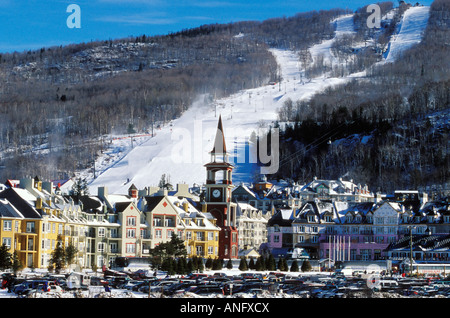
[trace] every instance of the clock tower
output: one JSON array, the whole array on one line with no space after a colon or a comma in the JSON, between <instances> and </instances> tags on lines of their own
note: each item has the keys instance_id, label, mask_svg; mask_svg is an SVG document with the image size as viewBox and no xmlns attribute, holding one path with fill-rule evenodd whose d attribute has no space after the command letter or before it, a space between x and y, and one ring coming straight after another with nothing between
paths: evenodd
<instances>
[{"instance_id":1,"label":"clock tower","mask_svg":"<svg viewBox=\"0 0 450 318\"><path fill-rule=\"evenodd\" d=\"M231 192L233 187L232 182L232 171L234 167L228 162L228 154L226 148L225 140L221 117L220 115L213 148L211 152L211 162L205 165L207 173L206 186L206 192L205 199L208 212L217 219L216 225L221 228L219 236L219 259L236 259L238 256L238 234L236 224L236 203L231 202Z\"/></svg>"}]
</instances>

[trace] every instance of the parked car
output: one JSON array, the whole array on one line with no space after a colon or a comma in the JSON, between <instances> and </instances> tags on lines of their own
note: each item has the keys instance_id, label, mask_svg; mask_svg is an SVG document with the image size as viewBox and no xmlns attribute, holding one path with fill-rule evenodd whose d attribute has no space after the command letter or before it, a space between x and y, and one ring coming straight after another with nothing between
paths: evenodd
<instances>
[{"instance_id":1,"label":"parked car","mask_svg":"<svg viewBox=\"0 0 450 318\"><path fill-rule=\"evenodd\" d=\"M190 287L187 291L193 293L201 295L203 294L207 294L216 293L223 294L223 289L221 286L212 284L214 285L202 285L194 286Z\"/></svg>"},{"instance_id":2,"label":"parked car","mask_svg":"<svg viewBox=\"0 0 450 318\"><path fill-rule=\"evenodd\" d=\"M23 296L27 296L34 293L59 293L59 294L63 292L63 290L60 286L56 285L51 285L46 289L48 290L44 290L43 285L39 285L38 288L32 289L27 289L23 291L21 295Z\"/></svg>"},{"instance_id":3,"label":"parked car","mask_svg":"<svg viewBox=\"0 0 450 318\"><path fill-rule=\"evenodd\" d=\"M15 285L12 291L16 294L18 295L22 295L23 294L25 290L31 289L35 289L40 285L45 285L43 284L49 281L43 280L26 280L19 284Z\"/></svg>"}]
</instances>

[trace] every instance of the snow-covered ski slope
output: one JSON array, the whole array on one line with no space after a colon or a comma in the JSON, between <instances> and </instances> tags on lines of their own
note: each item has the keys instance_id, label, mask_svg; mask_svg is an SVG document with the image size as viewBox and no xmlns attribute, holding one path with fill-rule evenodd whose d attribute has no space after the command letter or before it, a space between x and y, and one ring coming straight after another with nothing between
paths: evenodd
<instances>
[{"instance_id":1,"label":"snow-covered ski slope","mask_svg":"<svg viewBox=\"0 0 450 318\"><path fill-rule=\"evenodd\" d=\"M385 62L393 62L401 56L402 52L410 48L414 45L420 43L424 31L427 25L429 16L429 11L430 7L426 6L412 7L406 10L401 21L400 30L398 34L394 35L389 44L389 47L385 55Z\"/></svg>"},{"instance_id":2,"label":"snow-covered ski slope","mask_svg":"<svg viewBox=\"0 0 450 318\"><path fill-rule=\"evenodd\" d=\"M308 99L314 94L330 86L345 83L357 74L337 78L324 76L306 80L296 52L285 50L271 49L280 67L282 79L280 83L266 85L258 88L241 91L229 97L209 103L203 95L179 118L157 131L154 137L147 137L135 142L132 149L130 140L112 143L111 150L97 161L96 171L100 174L89 185L90 194L96 194L99 186L107 186L110 193L126 193L131 184L135 184L139 189L149 186L157 186L163 174L169 175L171 184L186 183L191 186L204 184L206 177L204 164L210 161L209 153L215 136L219 115L222 117L227 148L235 165L233 183L249 182L257 168L245 149L245 142L254 131L256 134L274 124L277 119L277 111L289 98L293 101ZM408 9L400 31L391 47L390 53L396 56L409 47L406 42L411 43L415 33L420 37L426 25L424 18L425 7ZM331 64L339 62L333 56L331 48L334 38L311 47L310 52L313 60L321 55ZM331 22L336 24L336 37L353 32L352 15L345 15ZM412 24L412 20L421 20L420 27ZM106 156L114 158L105 163ZM120 149L121 155L113 157Z\"/></svg>"}]
</instances>

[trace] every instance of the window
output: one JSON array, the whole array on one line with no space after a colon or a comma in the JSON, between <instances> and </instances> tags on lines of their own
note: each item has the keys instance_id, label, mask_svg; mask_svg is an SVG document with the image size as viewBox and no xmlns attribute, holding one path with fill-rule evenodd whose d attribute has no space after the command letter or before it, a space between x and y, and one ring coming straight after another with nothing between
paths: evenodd
<instances>
[{"instance_id":1,"label":"window","mask_svg":"<svg viewBox=\"0 0 450 318\"><path fill-rule=\"evenodd\" d=\"M196 255L201 256L203 256L203 247L201 246L196 246Z\"/></svg>"},{"instance_id":2,"label":"window","mask_svg":"<svg viewBox=\"0 0 450 318\"><path fill-rule=\"evenodd\" d=\"M198 241L204 241L204 232L196 232L196 237Z\"/></svg>"},{"instance_id":3,"label":"window","mask_svg":"<svg viewBox=\"0 0 450 318\"><path fill-rule=\"evenodd\" d=\"M160 229L156 229L155 232L155 237L158 238L162 238L162 230Z\"/></svg>"},{"instance_id":4,"label":"window","mask_svg":"<svg viewBox=\"0 0 450 318\"><path fill-rule=\"evenodd\" d=\"M100 252L104 252L105 250L105 243L101 242L99 244L98 242L97 251Z\"/></svg>"},{"instance_id":5,"label":"window","mask_svg":"<svg viewBox=\"0 0 450 318\"><path fill-rule=\"evenodd\" d=\"M11 238L3 238L2 243L2 244L7 246L9 249L11 246Z\"/></svg>"},{"instance_id":6,"label":"window","mask_svg":"<svg viewBox=\"0 0 450 318\"><path fill-rule=\"evenodd\" d=\"M28 247L27 245L27 250L32 251L34 248L34 242L33 238L29 238L28 241L28 245L27 243Z\"/></svg>"},{"instance_id":7,"label":"window","mask_svg":"<svg viewBox=\"0 0 450 318\"><path fill-rule=\"evenodd\" d=\"M187 231L186 234L186 238L187 240L191 240L192 238L192 232L191 231Z\"/></svg>"},{"instance_id":8,"label":"window","mask_svg":"<svg viewBox=\"0 0 450 318\"><path fill-rule=\"evenodd\" d=\"M156 226L162 226L162 223L161 218L157 217L158 218L154 218L153 221L153 225Z\"/></svg>"},{"instance_id":9,"label":"window","mask_svg":"<svg viewBox=\"0 0 450 318\"><path fill-rule=\"evenodd\" d=\"M308 222L315 222L315 216L313 215L308 215L307 220L308 218Z\"/></svg>"},{"instance_id":10,"label":"window","mask_svg":"<svg viewBox=\"0 0 450 318\"><path fill-rule=\"evenodd\" d=\"M208 232L208 240L210 241L214 240L214 232Z\"/></svg>"},{"instance_id":11,"label":"window","mask_svg":"<svg viewBox=\"0 0 450 318\"><path fill-rule=\"evenodd\" d=\"M10 220L4 220L3 225L3 230L6 231L11 231L12 229L12 221Z\"/></svg>"},{"instance_id":12,"label":"window","mask_svg":"<svg viewBox=\"0 0 450 318\"><path fill-rule=\"evenodd\" d=\"M111 238L118 238L119 236L118 237L118 232L117 228L113 228L111 229L110 229L109 233Z\"/></svg>"},{"instance_id":13,"label":"window","mask_svg":"<svg viewBox=\"0 0 450 318\"><path fill-rule=\"evenodd\" d=\"M164 220L164 226L167 227L174 227L175 225L175 223L173 219L172 218L168 218Z\"/></svg>"},{"instance_id":14,"label":"window","mask_svg":"<svg viewBox=\"0 0 450 318\"><path fill-rule=\"evenodd\" d=\"M214 247L210 246L208 248L208 255L213 255L214 253Z\"/></svg>"},{"instance_id":15,"label":"window","mask_svg":"<svg viewBox=\"0 0 450 318\"><path fill-rule=\"evenodd\" d=\"M118 243L112 242L114 243L110 243L110 252L114 253L118 253Z\"/></svg>"},{"instance_id":16,"label":"window","mask_svg":"<svg viewBox=\"0 0 450 318\"><path fill-rule=\"evenodd\" d=\"M136 217L127 217L127 226L136 226Z\"/></svg>"},{"instance_id":17,"label":"window","mask_svg":"<svg viewBox=\"0 0 450 318\"><path fill-rule=\"evenodd\" d=\"M130 228L128 229L127 230L127 238L135 238L136 236L136 230L134 228Z\"/></svg>"},{"instance_id":18,"label":"window","mask_svg":"<svg viewBox=\"0 0 450 318\"><path fill-rule=\"evenodd\" d=\"M311 238L311 242L314 243L318 243L318 236L312 236Z\"/></svg>"},{"instance_id":19,"label":"window","mask_svg":"<svg viewBox=\"0 0 450 318\"><path fill-rule=\"evenodd\" d=\"M26 232L29 233L35 233L35 223L33 222L27 222L26 225Z\"/></svg>"},{"instance_id":20,"label":"window","mask_svg":"<svg viewBox=\"0 0 450 318\"><path fill-rule=\"evenodd\" d=\"M127 243L126 246L126 253L135 253L136 251L136 244L134 243Z\"/></svg>"},{"instance_id":21,"label":"window","mask_svg":"<svg viewBox=\"0 0 450 318\"><path fill-rule=\"evenodd\" d=\"M98 228L98 236L100 237L104 237L105 235L105 228Z\"/></svg>"},{"instance_id":22,"label":"window","mask_svg":"<svg viewBox=\"0 0 450 318\"><path fill-rule=\"evenodd\" d=\"M304 236L303 235L299 235L297 238L297 243L303 243L304 241Z\"/></svg>"},{"instance_id":23,"label":"window","mask_svg":"<svg viewBox=\"0 0 450 318\"><path fill-rule=\"evenodd\" d=\"M279 235L275 235L274 238L274 243L279 243L280 241L280 239Z\"/></svg>"}]
</instances>

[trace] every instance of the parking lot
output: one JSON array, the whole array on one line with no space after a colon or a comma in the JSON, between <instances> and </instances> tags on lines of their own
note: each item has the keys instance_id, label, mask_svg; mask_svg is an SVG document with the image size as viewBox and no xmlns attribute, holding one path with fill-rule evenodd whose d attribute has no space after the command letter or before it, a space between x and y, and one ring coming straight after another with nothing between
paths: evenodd
<instances>
[{"instance_id":1,"label":"parking lot","mask_svg":"<svg viewBox=\"0 0 450 318\"><path fill-rule=\"evenodd\" d=\"M234 275L227 274L222 272L214 273L197 273L184 276L168 276L163 274L155 276L135 275L105 276L96 276L90 279L89 285L71 287L65 275L53 276L47 275L30 279L16 278L9 284L3 283L0 297L118 297L144 298L171 297L232 297L253 298L257 297L278 298L374 298L433 297L446 298L450 297L450 282L442 280L419 279L396 277L379 277L337 276L332 273L299 274L271 272L267 273L255 273L245 272Z\"/></svg>"}]
</instances>

